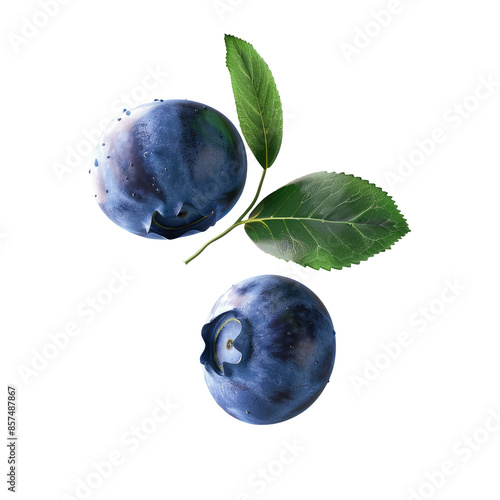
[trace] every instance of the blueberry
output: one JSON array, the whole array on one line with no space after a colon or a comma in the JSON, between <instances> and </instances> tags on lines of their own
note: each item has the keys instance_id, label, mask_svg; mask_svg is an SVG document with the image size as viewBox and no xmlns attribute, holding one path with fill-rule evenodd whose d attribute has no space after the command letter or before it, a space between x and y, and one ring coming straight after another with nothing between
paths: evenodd
<instances>
[{"instance_id":1,"label":"blueberry","mask_svg":"<svg viewBox=\"0 0 500 500\"><path fill-rule=\"evenodd\" d=\"M218 111L206 105L186 100L166 100L152 102L124 112L121 117L112 121L104 131L96 149L94 165L91 169L97 200L104 213L115 223L134 234L150 238L164 238L171 239L204 231L229 212L240 196L246 180L246 154L242 138L232 123Z\"/></svg>"},{"instance_id":2,"label":"blueberry","mask_svg":"<svg viewBox=\"0 0 500 500\"><path fill-rule=\"evenodd\" d=\"M202 336L205 342L205 348L200 360L204 367L205 380L214 399L230 415L245 422L255 424L273 424L292 418L307 409L319 396L328 382L333 368L336 348L335 333L328 311L317 296L301 283L285 277L267 275L250 278L233 286L214 304L208 323L203 327Z\"/></svg>"}]
</instances>

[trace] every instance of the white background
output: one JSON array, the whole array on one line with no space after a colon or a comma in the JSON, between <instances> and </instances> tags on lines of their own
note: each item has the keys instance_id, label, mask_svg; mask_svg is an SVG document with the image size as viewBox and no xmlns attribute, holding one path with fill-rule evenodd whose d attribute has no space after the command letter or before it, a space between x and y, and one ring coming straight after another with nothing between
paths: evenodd
<instances>
[{"instance_id":1,"label":"white background","mask_svg":"<svg viewBox=\"0 0 500 500\"><path fill-rule=\"evenodd\" d=\"M85 497L81 481L93 484L87 498L203 498L207 500L329 498L387 500L499 498L500 426L487 416L500 410L498 312L498 207L500 107L499 83L480 103L473 98L481 78L500 82L499 6L492 0L402 0L384 28L373 22L373 14L399 3L375 0L300 1L221 0L218 10L212 1L66 1L47 21L38 1L4 2L2 10L2 152L0 210L0 253L2 412L6 411L6 385L18 385L18 498L47 500ZM224 32L251 41L273 70L285 111L284 142L278 159L267 176L264 194L304 174L322 170L356 173L391 192L413 231L388 251L350 269L329 272L306 270L260 252L239 228L186 267L182 261L237 217L253 197L261 170L250 154L247 187L235 210L206 233L174 241L147 240L129 234L110 222L96 205L86 172L94 160L86 137L97 143L96 129L119 111L157 98L187 98L211 105L238 123L225 60ZM259 273L287 275L308 285L327 305L337 332L337 357L331 383L311 409L286 423L261 427L244 424L228 416L214 402L205 385L199 360L201 328L215 300L234 283ZM396 185L387 175L416 149L415 141L430 138L437 127L443 130L447 139ZM51 342L72 321L81 331L44 366L27 376L21 375ZM134 278L89 322L87 299L104 296L112 273L124 271ZM157 398L169 398L176 410L152 432ZM93 465L120 453L123 459L105 479L97 477ZM125 439L141 423L150 432L136 450ZM382 348L406 332L409 342L389 359ZM436 473L445 461L454 472L446 476ZM455 118L465 99L469 117ZM7 449L2 445L1 470L6 471ZM296 456L283 452L286 443L297 448ZM356 44L356 52L346 57L347 44ZM368 22L369 39L362 40Z\"/></svg>"}]
</instances>

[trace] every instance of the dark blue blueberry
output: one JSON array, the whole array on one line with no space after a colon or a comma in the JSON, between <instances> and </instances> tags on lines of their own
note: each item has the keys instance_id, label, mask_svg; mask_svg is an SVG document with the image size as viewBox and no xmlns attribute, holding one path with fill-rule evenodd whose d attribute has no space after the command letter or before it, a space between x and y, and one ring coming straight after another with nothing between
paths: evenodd
<instances>
[{"instance_id":1,"label":"dark blue blueberry","mask_svg":"<svg viewBox=\"0 0 500 500\"><path fill-rule=\"evenodd\" d=\"M308 408L319 396L328 382L333 369L336 348L335 333L328 311L317 296L305 286L289 278L268 275L251 278L235 285L219 299L211 311L209 322L203 327L202 336L205 342L205 349L201 357L207 385L216 402L230 415L245 422L255 424L272 424L292 418Z\"/></svg>"},{"instance_id":2,"label":"dark blue blueberry","mask_svg":"<svg viewBox=\"0 0 500 500\"><path fill-rule=\"evenodd\" d=\"M208 229L229 212L240 197L246 178L246 155L243 142L237 130L227 118L216 110L196 102L179 100L153 102L135 108L126 120L117 119L110 123L99 141L106 144L106 152L101 146L96 149L96 161L99 165L92 175L100 207L111 220L123 228L135 234L150 238L171 239L196 233Z\"/></svg>"}]
</instances>

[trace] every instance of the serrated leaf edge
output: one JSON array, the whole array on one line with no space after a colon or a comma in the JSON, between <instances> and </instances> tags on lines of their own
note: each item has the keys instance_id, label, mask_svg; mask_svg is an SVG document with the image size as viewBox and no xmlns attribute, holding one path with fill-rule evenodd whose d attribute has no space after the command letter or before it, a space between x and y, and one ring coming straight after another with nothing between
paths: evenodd
<instances>
[{"instance_id":1,"label":"serrated leaf edge","mask_svg":"<svg viewBox=\"0 0 500 500\"><path fill-rule=\"evenodd\" d=\"M341 270L344 268L349 268L353 265L358 265L377 255L385 252L390 249L400 240L406 235L411 232L408 222L396 203L393 197L377 185L361 177L343 172L336 172L321 171L317 172L311 173L291 181L283 186L284 187L291 185L309 176L320 174L332 174L332 173L360 180L365 183L374 187L380 191L392 201L395 209L400 216L405 225L405 231L400 234L396 233L397 237L387 248L377 251L372 255L339 267L330 266L330 267L321 266L315 267L310 265L304 264L288 259L277 257L261 249L256 243L252 241L257 248L264 253L273 257L278 258L287 262L292 262L305 268L309 268L317 270L323 269L329 272L333 269L337 270ZM247 225L249 225L255 217L252 212L247 220L244 221L244 226L248 236ZM280 187L261 200L254 210L268 197L281 188Z\"/></svg>"}]
</instances>

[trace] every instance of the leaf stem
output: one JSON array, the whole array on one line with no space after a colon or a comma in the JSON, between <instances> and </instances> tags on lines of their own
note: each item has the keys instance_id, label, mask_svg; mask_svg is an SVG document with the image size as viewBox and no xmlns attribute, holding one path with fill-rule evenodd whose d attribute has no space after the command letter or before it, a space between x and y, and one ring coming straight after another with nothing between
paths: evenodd
<instances>
[{"instance_id":1,"label":"leaf stem","mask_svg":"<svg viewBox=\"0 0 500 500\"><path fill-rule=\"evenodd\" d=\"M243 219L247 214L253 208L259 197L267 171L267 167L263 171L258 187L257 191L250 205L249 206L242 215L238 218L236 222L239 222L243 220Z\"/></svg>"},{"instance_id":2,"label":"leaf stem","mask_svg":"<svg viewBox=\"0 0 500 500\"><path fill-rule=\"evenodd\" d=\"M258 187L257 191L252 201L248 207L238 219L231 226L214 238L210 240L205 244L194 254L186 260L183 263L188 264L199 255L210 245L221 238L226 235L230 232L236 227L246 222L242 220L254 206L258 199L261 191L266 174L268 168L264 168Z\"/></svg>"},{"instance_id":3,"label":"leaf stem","mask_svg":"<svg viewBox=\"0 0 500 500\"><path fill-rule=\"evenodd\" d=\"M199 255L210 245L227 234L240 224L241 222L238 221L231 226L220 234L206 243L194 254L186 260L183 263L188 264Z\"/></svg>"}]
</instances>

